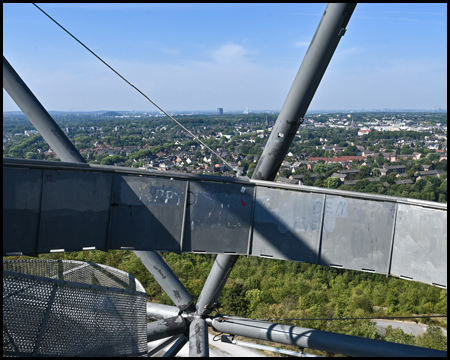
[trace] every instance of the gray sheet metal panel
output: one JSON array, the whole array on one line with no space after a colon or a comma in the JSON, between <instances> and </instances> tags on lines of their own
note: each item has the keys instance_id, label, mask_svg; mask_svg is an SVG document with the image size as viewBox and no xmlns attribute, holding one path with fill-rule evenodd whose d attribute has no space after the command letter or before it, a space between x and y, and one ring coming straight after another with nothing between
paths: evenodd
<instances>
[{"instance_id":1,"label":"gray sheet metal panel","mask_svg":"<svg viewBox=\"0 0 450 360\"><path fill-rule=\"evenodd\" d=\"M89 172L45 170L44 175L39 244L39 253L47 253L52 251L79 251L85 248L93 248L101 250L107 250L107 235L110 207L110 198L112 182L112 174Z\"/></svg>"},{"instance_id":2,"label":"gray sheet metal panel","mask_svg":"<svg viewBox=\"0 0 450 360\"><path fill-rule=\"evenodd\" d=\"M114 178L112 211L109 249L131 248L137 250L152 250L167 251L181 253L181 235L183 212L186 205L185 194L186 185L185 181L115 174Z\"/></svg>"},{"instance_id":3,"label":"gray sheet metal panel","mask_svg":"<svg viewBox=\"0 0 450 360\"><path fill-rule=\"evenodd\" d=\"M324 195L257 187L253 228L252 247L251 254L257 256L266 256L281 259L316 263L318 254L318 244L321 228L321 223Z\"/></svg>"},{"instance_id":4,"label":"gray sheet metal panel","mask_svg":"<svg viewBox=\"0 0 450 360\"><path fill-rule=\"evenodd\" d=\"M3 255L16 253L26 255L38 255L38 249L37 244L38 240L40 210L41 202L42 178L42 170L38 169L4 168L3 169Z\"/></svg>"},{"instance_id":5,"label":"gray sheet metal panel","mask_svg":"<svg viewBox=\"0 0 450 360\"><path fill-rule=\"evenodd\" d=\"M319 264L330 266L336 266L354 270L362 270L386 274L391 243L395 212L395 203L360 200L327 195L326 199L324 217L320 260Z\"/></svg>"},{"instance_id":6,"label":"gray sheet metal panel","mask_svg":"<svg viewBox=\"0 0 450 360\"><path fill-rule=\"evenodd\" d=\"M197 182L190 181L189 185L188 206L186 217L183 246L183 252L229 253L242 254L247 254L252 211L254 186L237 184L232 184Z\"/></svg>"},{"instance_id":7,"label":"gray sheet metal panel","mask_svg":"<svg viewBox=\"0 0 450 360\"><path fill-rule=\"evenodd\" d=\"M391 274L397 276L421 282L447 287L447 211L440 211L409 205L399 204L398 208L391 267Z\"/></svg>"}]
</instances>

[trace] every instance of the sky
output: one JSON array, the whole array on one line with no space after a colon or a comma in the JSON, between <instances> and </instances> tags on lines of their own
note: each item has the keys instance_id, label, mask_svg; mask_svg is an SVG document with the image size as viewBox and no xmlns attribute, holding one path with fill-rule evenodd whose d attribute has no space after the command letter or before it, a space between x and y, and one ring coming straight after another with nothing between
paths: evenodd
<instances>
[{"instance_id":1,"label":"sky","mask_svg":"<svg viewBox=\"0 0 450 360\"><path fill-rule=\"evenodd\" d=\"M248 107L249 111L280 110L284 102L327 4L169 4L43 4L39 6L101 57L166 111L213 111L220 107L226 111L240 111ZM362 4L357 5L310 106L309 110L429 109L447 109L447 4ZM48 111L154 111L158 110L30 3L3 3L3 54ZM20 110L3 89L3 112Z\"/></svg>"}]
</instances>

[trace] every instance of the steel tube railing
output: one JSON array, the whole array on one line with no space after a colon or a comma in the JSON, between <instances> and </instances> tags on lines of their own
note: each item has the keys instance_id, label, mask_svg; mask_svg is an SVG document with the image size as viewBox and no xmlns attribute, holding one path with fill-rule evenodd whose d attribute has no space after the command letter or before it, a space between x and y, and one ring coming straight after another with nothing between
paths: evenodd
<instances>
[{"instance_id":1,"label":"steel tube railing","mask_svg":"<svg viewBox=\"0 0 450 360\"><path fill-rule=\"evenodd\" d=\"M189 174L176 172L162 171L153 171L133 168L91 164L81 164L27 159L7 158L3 158L3 166L12 167L47 169L68 169L85 170L91 172L95 172L125 174L131 174L140 176L170 178L182 180L203 181L209 181L236 184L252 184L265 187L298 191L303 192L332 195L348 197L358 199L381 201L403 204L420 206L434 209L447 210L447 203L442 203L418 199L398 197L342 190L323 188L311 186L283 184L270 181L236 178L205 175Z\"/></svg>"},{"instance_id":2,"label":"steel tube railing","mask_svg":"<svg viewBox=\"0 0 450 360\"><path fill-rule=\"evenodd\" d=\"M147 312L147 319L155 320L159 320L177 316L180 314L180 309L174 306L165 305L149 302L148 301L146 306Z\"/></svg>"},{"instance_id":3,"label":"steel tube railing","mask_svg":"<svg viewBox=\"0 0 450 360\"><path fill-rule=\"evenodd\" d=\"M382 341L334 333L311 329L248 319L228 316L208 320L216 331L234 335L244 336L255 339L277 342L283 344L297 346L301 348L309 348L327 352L352 356L378 356L382 357L411 356L421 356L432 357L445 356L447 352L413 346Z\"/></svg>"}]
</instances>

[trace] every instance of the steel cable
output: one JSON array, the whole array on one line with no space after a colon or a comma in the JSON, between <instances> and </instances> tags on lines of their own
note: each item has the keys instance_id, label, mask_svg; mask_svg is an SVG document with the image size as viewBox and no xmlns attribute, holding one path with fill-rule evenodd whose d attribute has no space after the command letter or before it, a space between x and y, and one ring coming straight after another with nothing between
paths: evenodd
<instances>
[{"instance_id":1,"label":"steel cable","mask_svg":"<svg viewBox=\"0 0 450 360\"><path fill-rule=\"evenodd\" d=\"M93 55L98 59L123 80L137 91L156 107L168 117L181 127L181 128L215 155L224 163L230 167L234 171L238 174L238 171L228 162L203 142L179 122L170 115L160 107L153 101L144 93L134 85L130 82L118 72L95 53L91 50L82 42L61 25L47 13L34 3L31 3L62 29Z\"/></svg>"}]
</instances>

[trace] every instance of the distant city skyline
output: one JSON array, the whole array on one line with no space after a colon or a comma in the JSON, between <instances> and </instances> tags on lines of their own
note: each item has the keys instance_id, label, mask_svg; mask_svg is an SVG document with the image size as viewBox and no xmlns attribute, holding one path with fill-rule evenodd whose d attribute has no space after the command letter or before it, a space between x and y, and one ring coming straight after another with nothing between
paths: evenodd
<instances>
[{"instance_id":1,"label":"distant city skyline","mask_svg":"<svg viewBox=\"0 0 450 360\"><path fill-rule=\"evenodd\" d=\"M279 111L285 99L327 4L39 4L47 12L116 69L166 111L193 111L215 112L222 107L224 113L242 111ZM447 109L447 4L358 4L312 102L309 111L364 111L390 109L428 110ZM128 111L153 112L157 110L53 23L31 4L11 4L3 4L3 43L4 55L48 111ZM3 112L20 110L3 89Z\"/></svg>"}]
</instances>

